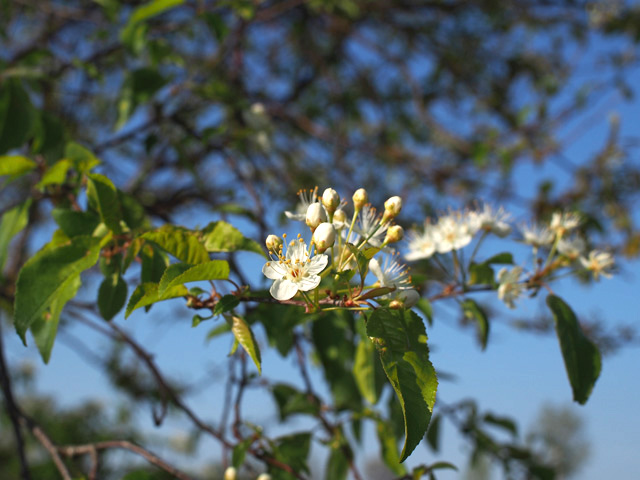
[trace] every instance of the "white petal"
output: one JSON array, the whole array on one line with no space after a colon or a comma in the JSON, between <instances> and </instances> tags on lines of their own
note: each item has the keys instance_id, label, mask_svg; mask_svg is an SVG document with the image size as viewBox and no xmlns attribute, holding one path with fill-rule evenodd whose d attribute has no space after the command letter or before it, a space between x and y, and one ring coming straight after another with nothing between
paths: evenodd
<instances>
[{"instance_id":1,"label":"white petal","mask_svg":"<svg viewBox=\"0 0 640 480\"><path fill-rule=\"evenodd\" d=\"M306 276L298 282L297 288L302 291L307 291L315 289L319 284L321 280L321 277L317 275L312 275L310 276Z\"/></svg>"},{"instance_id":2,"label":"white petal","mask_svg":"<svg viewBox=\"0 0 640 480\"><path fill-rule=\"evenodd\" d=\"M276 279L270 289L271 295L276 299L280 301L289 300L297 293L298 289L296 284L287 279Z\"/></svg>"},{"instance_id":3,"label":"white petal","mask_svg":"<svg viewBox=\"0 0 640 480\"><path fill-rule=\"evenodd\" d=\"M288 211L284 211L286 217L292 220L300 221L304 221L307 215L303 214L295 213Z\"/></svg>"},{"instance_id":4,"label":"white petal","mask_svg":"<svg viewBox=\"0 0 640 480\"><path fill-rule=\"evenodd\" d=\"M328 256L324 254L320 254L313 257L310 262L306 264L305 272L309 275L315 275L321 272L326 266L328 262Z\"/></svg>"},{"instance_id":5,"label":"white petal","mask_svg":"<svg viewBox=\"0 0 640 480\"><path fill-rule=\"evenodd\" d=\"M262 271L265 276L270 279L274 280L279 279L286 276L286 271L283 266L279 264L280 263L276 261L272 261L266 263L263 267Z\"/></svg>"},{"instance_id":6,"label":"white petal","mask_svg":"<svg viewBox=\"0 0 640 480\"><path fill-rule=\"evenodd\" d=\"M369 262L369 269L375 276L382 285L384 285L384 281L385 279L384 274L378 261L374 258L372 258Z\"/></svg>"}]
</instances>

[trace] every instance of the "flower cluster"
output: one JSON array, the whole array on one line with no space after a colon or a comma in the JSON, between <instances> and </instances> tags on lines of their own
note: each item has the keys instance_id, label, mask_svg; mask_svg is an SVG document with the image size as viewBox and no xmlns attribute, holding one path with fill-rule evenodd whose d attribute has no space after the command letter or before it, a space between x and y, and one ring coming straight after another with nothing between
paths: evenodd
<instances>
[{"instance_id":1,"label":"flower cluster","mask_svg":"<svg viewBox=\"0 0 640 480\"><path fill-rule=\"evenodd\" d=\"M398 307L412 307L418 300L420 295L413 289L407 267L400 262L393 246L404 238L404 230L393 222L402 210L402 199L395 195L384 203L384 211L380 214L370 203L365 189L359 189L352 195L353 211L350 221L346 210L347 204L333 188L327 188L320 197L317 188L297 192L300 200L294 211L286 211L284 215L293 220L305 222L311 233L309 247L300 233L295 241L287 243L285 234L282 239L270 234L265 241L271 259L263 268L263 274L274 282L270 289L271 296L280 301L292 300L299 292L308 307L319 308L320 304L334 305L341 302L358 308L373 300L383 303L389 302ZM372 286L364 286L369 270L377 280ZM350 281L357 272L360 276L360 285L352 285ZM309 298L309 292L314 291L314 299ZM325 278L322 289L318 288ZM375 258L379 253L382 259Z\"/></svg>"},{"instance_id":2,"label":"flower cluster","mask_svg":"<svg viewBox=\"0 0 640 480\"><path fill-rule=\"evenodd\" d=\"M235 467L229 466L225 471L223 476L223 480L236 480L237 478L237 471ZM258 480L271 480L272 476L266 473L262 473L255 479Z\"/></svg>"}]
</instances>

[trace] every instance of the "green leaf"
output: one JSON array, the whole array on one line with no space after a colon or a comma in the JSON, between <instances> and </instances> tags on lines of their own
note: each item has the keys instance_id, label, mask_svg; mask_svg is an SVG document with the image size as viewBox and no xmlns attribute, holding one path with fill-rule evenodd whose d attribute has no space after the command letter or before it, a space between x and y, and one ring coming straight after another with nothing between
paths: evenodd
<instances>
[{"instance_id":1,"label":"green leaf","mask_svg":"<svg viewBox=\"0 0 640 480\"><path fill-rule=\"evenodd\" d=\"M513 265L514 263L512 254L508 252L503 252L493 256L487 260L481 262L488 265L493 264L504 264Z\"/></svg>"},{"instance_id":2,"label":"green leaf","mask_svg":"<svg viewBox=\"0 0 640 480\"><path fill-rule=\"evenodd\" d=\"M68 279L95 265L98 259L101 246L100 238L77 237L69 244L49 249L42 250L26 262L20 272L17 280L14 316L14 321L17 332L26 345L25 333L27 329L40 317L51 304L67 291L65 283Z\"/></svg>"},{"instance_id":3,"label":"green leaf","mask_svg":"<svg viewBox=\"0 0 640 480\"><path fill-rule=\"evenodd\" d=\"M120 222L122 219L122 215L116 187L107 177L99 174L88 174L87 195L91 204L95 206L99 213L102 220L107 227L116 234L122 233L122 228Z\"/></svg>"},{"instance_id":4,"label":"green leaf","mask_svg":"<svg viewBox=\"0 0 640 480\"><path fill-rule=\"evenodd\" d=\"M441 416L436 414L432 419L425 437L427 442L434 452L438 452L440 445L440 430Z\"/></svg>"},{"instance_id":5,"label":"green leaf","mask_svg":"<svg viewBox=\"0 0 640 480\"><path fill-rule=\"evenodd\" d=\"M342 446L339 446L331 448L325 471L325 480L346 480L349 472L349 460L345 455L343 448L349 448L347 444L343 442Z\"/></svg>"},{"instance_id":6,"label":"green leaf","mask_svg":"<svg viewBox=\"0 0 640 480\"><path fill-rule=\"evenodd\" d=\"M374 405L377 403L380 392L380 388L377 385L376 367L375 348L373 344L366 335L361 338L356 349L355 360L353 368L353 373L356 383L361 394L370 404Z\"/></svg>"},{"instance_id":7,"label":"green leaf","mask_svg":"<svg viewBox=\"0 0 640 480\"><path fill-rule=\"evenodd\" d=\"M75 296L81 284L80 275L73 275L65 281L56 297L51 303L48 309L37 319L32 324L30 328L43 361L46 365L49 362L57 331L61 313L65 304Z\"/></svg>"},{"instance_id":8,"label":"green leaf","mask_svg":"<svg viewBox=\"0 0 640 480\"><path fill-rule=\"evenodd\" d=\"M314 416L318 414L321 403L320 399L314 395L304 393L289 385L280 383L282 384L277 384L272 387L272 392L278 408L280 420L283 421L292 415L299 414L305 414Z\"/></svg>"},{"instance_id":9,"label":"green leaf","mask_svg":"<svg viewBox=\"0 0 640 480\"><path fill-rule=\"evenodd\" d=\"M9 176L16 177L25 174L33 170L37 165L35 162L24 156L12 155L14 156L0 156L0 176L11 175Z\"/></svg>"},{"instance_id":10,"label":"green leaf","mask_svg":"<svg viewBox=\"0 0 640 480\"><path fill-rule=\"evenodd\" d=\"M62 231L70 238L78 236L91 236L94 231L100 222L100 218L92 212L78 211L71 210L64 208L56 208L52 210L51 215Z\"/></svg>"},{"instance_id":11,"label":"green leaf","mask_svg":"<svg viewBox=\"0 0 640 480\"><path fill-rule=\"evenodd\" d=\"M165 271L159 285L159 293L162 294L165 290L174 286L190 282L199 281L216 280L228 278L229 272L229 266L227 262L223 260L212 260L198 265L180 264L174 264L169 266Z\"/></svg>"},{"instance_id":12,"label":"green leaf","mask_svg":"<svg viewBox=\"0 0 640 480\"><path fill-rule=\"evenodd\" d=\"M28 94L17 80L10 79L0 82L0 154L22 146L30 138L36 119L36 112L32 105Z\"/></svg>"},{"instance_id":13,"label":"green leaf","mask_svg":"<svg viewBox=\"0 0 640 480\"><path fill-rule=\"evenodd\" d=\"M127 73L127 76L123 84L118 105L118 119L114 128L119 129L124 126L137 107L141 104L148 102L158 90L159 90L167 83L167 79L159 73L157 69L145 67Z\"/></svg>"},{"instance_id":14,"label":"green leaf","mask_svg":"<svg viewBox=\"0 0 640 480\"><path fill-rule=\"evenodd\" d=\"M433 323L433 311L431 303L428 299L424 298L420 298L417 303L416 306L425 316L430 327Z\"/></svg>"},{"instance_id":15,"label":"green leaf","mask_svg":"<svg viewBox=\"0 0 640 480\"><path fill-rule=\"evenodd\" d=\"M429 352L427 346L427 337L424 325L420 317L412 311L390 310L381 308L374 311L369 317L367 324L367 334L374 338L386 374L400 402L404 418L405 440L400 461L403 462L408 457L425 435L435 400L437 381L435 370L429 359Z\"/></svg>"},{"instance_id":16,"label":"green leaf","mask_svg":"<svg viewBox=\"0 0 640 480\"><path fill-rule=\"evenodd\" d=\"M64 155L66 159L70 161L76 171L82 174L88 173L96 166L100 164L100 160L89 150L80 144L73 142L66 143Z\"/></svg>"},{"instance_id":17,"label":"green leaf","mask_svg":"<svg viewBox=\"0 0 640 480\"><path fill-rule=\"evenodd\" d=\"M376 423L376 431L381 450L381 457L385 464L395 475L399 476L406 473L406 469L400 462L400 458L398 454L398 441L394 433L393 428L388 421L380 419Z\"/></svg>"},{"instance_id":18,"label":"green leaf","mask_svg":"<svg viewBox=\"0 0 640 480\"><path fill-rule=\"evenodd\" d=\"M490 325L485 312L473 299L466 299L461 304L464 314L466 318L475 320L477 327L478 339L483 351L486 347L490 329Z\"/></svg>"},{"instance_id":19,"label":"green leaf","mask_svg":"<svg viewBox=\"0 0 640 480\"><path fill-rule=\"evenodd\" d=\"M262 324L266 332L270 345L275 346L281 356L286 357L293 346L293 330L295 326L306 321L308 317L304 315L303 308L289 305L271 304L269 305L261 304L248 315L251 322L258 321Z\"/></svg>"},{"instance_id":20,"label":"green leaf","mask_svg":"<svg viewBox=\"0 0 640 480\"><path fill-rule=\"evenodd\" d=\"M117 190L118 198L121 207L123 219L130 229L136 229L147 226L148 222L144 208L134 197L125 193L120 190Z\"/></svg>"},{"instance_id":21,"label":"green leaf","mask_svg":"<svg viewBox=\"0 0 640 480\"><path fill-rule=\"evenodd\" d=\"M223 296L216 304L212 312L213 316L218 315L234 309L240 303L240 299L235 295L228 294Z\"/></svg>"},{"instance_id":22,"label":"green leaf","mask_svg":"<svg viewBox=\"0 0 640 480\"><path fill-rule=\"evenodd\" d=\"M114 274L104 278L104 279L99 288L98 295L98 305L100 313L105 320L111 320L123 307L126 301L127 293L127 285L122 276L118 274Z\"/></svg>"},{"instance_id":23,"label":"green leaf","mask_svg":"<svg viewBox=\"0 0 640 480\"><path fill-rule=\"evenodd\" d=\"M21 231L25 228L28 222L28 215L31 202L29 198L28 200L6 211L2 216L0 223L0 274L2 271L6 261L11 240Z\"/></svg>"},{"instance_id":24,"label":"green leaf","mask_svg":"<svg viewBox=\"0 0 640 480\"><path fill-rule=\"evenodd\" d=\"M250 436L249 438L240 442L234 446L232 454L232 459L231 464L237 469L241 467L244 463L246 453L254 440Z\"/></svg>"},{"instance_id":25,"label":"green leaf","mask_svg":"<svg viewBox=\"0 0 640 480\"><path fill-rule=\"evenodd\" d=\"M242 233L229 223L221 221L211 223L202 230L204 245L207 251L212 252L231 252L240 250L253 252L261 255L266 258L266 255L262 247L255 241L245 237Z\"/></svg>"},{"instance_id":26,"label":"green leaf","mask_svg":"<svg viewBox=\"0 0 640 480\"><path fill-rule=\"evenodd\" d=\"M489 413L483 417L483 421L487 423L501 428L510 432L513 436L517 436L517 424L511 419L507 417L497 416Z\"/></svg>"},{"instance_id":27,"label":"green leaf","mask_svg":"<svg viewBox=\"0 0 640 480\"><path fill-rule=\"evenodd\" d=\"M158 302L174 298L188 296L188 289L182 285L177 285L164 291L162 295L158 293L158 284L154 283L141 283L136 289L131 296L127 305L125 313L125 318L128 318L133 311L139 308L151 305Z\"/></svg>"},{"instance_id":28,"label":"green leaf","mask_svg":"<svg viewBox=\"0 0 640 480\"><path fill-rule=\"evenodd\" d=\"M134 9L127 23L121 32L120 37L123 43L129 45L133 42L133 38L138 24L184 3L184 0L153 0Z\"/></svg>"},{"instance_id":29,"label":"green leaf","mask_svg":"<svg viewBox=\"0 0 640 480\"><path fill-rule=\"evenodd\" d=\"M209 28L214 34L216 38L219 42L223 41L229 32L229 28L223 17L221 15L210 12L205 12L200 15L204 20Z\"/></svg>"},{"instance_id":30,"label":"green leaf","mask_svg":"<svg viewBox=\"0 0 640 480\"><path fill-rule=\"evenodd\" d=\"M60 185L66 182L68 172L72 167L72 162L67 159L61 159L45 171L40 181L36 184L36 188L41 190L48 185Z\"/></svg>"},{"instance_id":31,"label":"green leaf","mask_svg":"<svg viewBox=\"0 0 640 480\"><path fill-rule=\"evenodd\" d=\"M159 283L166 269L169 265L169 259L167 255L158 248L148 244L140 249L141 267L141 283Z\"/></svg>"},{"instance_id":32,"label":"green leaf","mask_svg":"<svg viewBox=\"0 0 640 480\"><path fill-rule=\"evenodd\" d=\"M209 254L205 248L194 233L184 228L170 225L166 225L156 230L143 234L141 238L149 240L168 253L181 261L191 265L195 265L209 261Z\"/></svg>"},{"instance_id":33,"label":"green leaf","mask_svg":"<svg viewBox=\"0 0 640 480\"><path fill-rule=\"evenodd\" d=\"M260 374L261 374L261 357L259 348L252 331L248 324L240 317L234 315L230 317L231 329L236 339L253 360Z\"/></svg>"},{"instance_id":34,"label":"green leaf","mask_svg":"<svg viewBox=\"0 0 640 480\"><path fill-rule=\"evenodd\" d=\"M282 463L290 466L296 472L309 472L307 464L307 457L309 452L311 437L311 433L298 433L278 438L273 450L273 456ZM296 478L278 467L268 464L269 472L273 480L293 480Z\"/></svg>"},{"instance_id":35,"label":"green leaf","mask_svg":"<svg viewBox=\"0 0 640 480\"><path fill-rule=\"evenodd\" d=\"M573 311L562 299L554 295L548 295L547 303L553 314L556 330L569 380L573 391L574 400L581 404L585 404L601 371L601 355L596 345L585 336Z\"/></svg>"},{"instance_id":36,"label":"green leaf","mask_svg":"<svg viewBox=\"0 0 640 480\"><path fill-rule=\"evenodd\" d=\"M495 273L493 269L489 264L485 263L475 264L477 263L472 263L469 267L470 278L469 279L469 284L474 285L486 285L495 286Z\"/></svg>"}]
</instances>

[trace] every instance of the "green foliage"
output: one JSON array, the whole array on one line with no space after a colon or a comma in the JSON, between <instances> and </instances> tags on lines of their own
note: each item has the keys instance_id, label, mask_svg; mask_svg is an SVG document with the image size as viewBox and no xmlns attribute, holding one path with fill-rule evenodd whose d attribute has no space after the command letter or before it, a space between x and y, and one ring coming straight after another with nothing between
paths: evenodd
<instances>
[{"instance_id":1,"label":"green foliage","mask_svg":"<svg viewBox=\"0 0 640 480\"><path fill-rule=\"evenodd\" d=\"M599 376L601 369L601 355L595 344L584 335L575 315L569 306L561 298L550 294L547 298L547 303L553 314L556 330L569 380L572 388L574 400L581 404L586 403Z\"/></svg>"},{"instance_id":2,"label":"green foliage","mask_svg":"<svg viewBox=\"0 0 640 480\"><path fill-rule=\"evenodd\" d=\"M121 225L122 216L116 188L110 180L102 175L98 174L88 174L87 194L90 204L99 212L102 222L115 234L120 234L122 230Z\"/></svg>"},{"instance_id":3,"label":"green foliage","mask_svg":"<svg viewBox=\"0 0 640 480\"><path fill-rule=\"evenodd\" d=\"M229 275L229 266L227 262L223 260L212 260L196 265L192 265L181 263L170 265L164 272L159 284L159 293L162 295L166 290L179 285L191 282L213 280L227 279Z\"/></svg>"},{"instance_id":4,"label":"green foliage","mask_svg":"<svg viewBox=\"0 0 640 480\"><path fill-rule=\"evenodd\" d=\"M62 306L56 303L55 307L61 309L68 298L68 293L71 285L76 283L81 273L96 264L104 240L92 237L75 237L69 244L42 250L25 263L17 280L14 319L15 327L19 335L26 344L25 334L28 328L46 312L55 302L62 302Z\"/></svg>"},{"instance_id":5,"label":"green foliage","mask_svg":"<svg viewBox=\"0 0 640 480\"><path fill-rule=\"evenodd\" d=\"M209 261L209 256L207 251L195 233L181 227L177 227L170 225L166 225L160 228L142 235L142 238L151 242L179 260L191 265L195 265Z\"/></svg>"},{"instance_id":6,"label":"green foliage","mask_svg":"<svg viewBox=\"0 0 640 480\"><path fill-rule=\"evenodd\" d=\"M320 399L316 396L310 393L306 393L302 392L290 385L280 383L272 386L272 393L277 404L280 420L284 421L289 417L297 414L318 415L320 411Z\"/></svg>"},{"instance_id":7,"label":"green foliage","mask_svg":"<svg viewBox=\"0 0 640 480\"><path fill-rule=\"evenodd\" d=\"M259 373L261 373L261 356L259 346L250 327L244 319L236 315L230 315L225 317L231 328L232 333L237 341L250 356L257 368Z\"/></svg>"},{"instance_id":8,"label":"green foliage","mask_svg":"<svg viewBox=\"0 0 640 480\"><path fill-rule=\"evenodd\" d=\"M0 156L0 176L9 175L7 176L16 177L25 174L33 170L36 166L35 162L24 156L13 155L11 156Z\"/></svg>"},{"instance_id":9,"label":"green foliage","mask_svg":"<svg viewBox=\"0 0 640 480\"><path fill-rule=\"evenodd\" d=\"M19 147L30 138L33 132L36 114L28 95L19 81L15 79L10 79L0 83L0 155Z\"/></svg>"},{"instance_id":10,"label":"green foliage","mask_svg":"<svg viewBox=\"0 0 640 480\"><path fill-rule=\"evenodd\" d=\"M242 250L257 253L266 258L263 248L255 241L245 237L240 231L228 223L223 221L211 222L202 231L204 246L208 252L232 252Z\"/></svg>"},{"instance_id":11,"label":"green foliage","mask_svg":"<svg viewBox=\"0 0 640 480\"><path fill-rule=\"evenodd\" d=\"M98 290L98 298L97 302L100 313L105 320L110 320L125 306L127 295L127 284L120 274L113 274L105 277Z\"/></svg>"},{"instance_id":12,"label":"green foliage","mask_svg":"<svg viewBox=\"0 0 640 480\"><path fill-rule=\"evenodd\" d=\"M3 213L0 223L0 275L7 259L7 255L11 240L21 231L25 228L28 222L28 216L29 208L31 204L31 200L30 199Z\"/></svg>"},{"instance_id":13,"label":"green foliage","mask_svg":"<svg viewBox=\"0 0 640 480\"><path fill-rule=\"evenodd\" d=\"M479 305L473 299L467 298L461 304L465 317L469 319L474 320L477 326L478 340L483 350L486 349L490 328L490 324L483 308Z\"/></svg>"},{"instance_id":14,"label":"green foliage","mask_svg":"<svg viewBox=\"0 0 640 480\"><path fill-rule=\"evenodd\" d=\"M413 311L393 311L385 309L377 309L367 319L367 335L376 338L376 343L385 372L400 402L404 417L405 441L400 458L401 463L408 457L425 435L433 409L437 386L436 373L429 359L426 331L421 319Z\"/></svg>"},{"instance_id":15,"label":"green foliage","mask_svg":"<svg viewBox=\"0 0 640 480\"><path fill-rule=\"evenodd\" d=\"M188 289L183 285L177 285L167 289L160 295L158 283L142 283L136 287L130 298L125 311L125 318L129 317L132 312L136 309L149 306L159 302L174 298L188 296Z\"/></svg>"}]
</instances>

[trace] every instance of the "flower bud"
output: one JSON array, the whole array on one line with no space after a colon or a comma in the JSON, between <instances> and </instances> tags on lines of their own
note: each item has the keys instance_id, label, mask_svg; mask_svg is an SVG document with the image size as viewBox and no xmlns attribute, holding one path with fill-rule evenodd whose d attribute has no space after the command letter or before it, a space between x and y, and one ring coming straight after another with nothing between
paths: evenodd
<instances>
[{"instance_id":1,"label":"flower bud","mask_svg":"<svg viewBox=\"0 0 640 480\"><path fill-rule=\"evenodd\" d=\"M396 299L393 299L389 304L389 308L391 309L398 310L402 308L403 307L403 303L400 301Z\"/></svg>"},{"instance_id":2,"label":"flower bud","mask_svg":"<svg viewBox=\"0 0 640 480\"><path fill-rule=\"evenodd\" d=\"M397 296L397 300L403 302L405 308L411 308L417 304L420 298L419 294L416 290L412 289L402 290Z\"/></svg>"},{"instance_id":3,"label":"flower bud","mask_svg":"<svg viewBox=\"0 0 640 480\"><path fill-rule=\"evenodd\" d=\"M398 225L394 225L388 228L386 236L384 242L386 244L398 242L403 239L404 235L404 231L402 227Z\"/></svg>"},{"instance_id":4,"label":"flower bud","mask_svg":"<svg viewBox=\"0 0 640 480\"><path fill-rule=\"evenodd\" d=\"M224 473L223 480L236 480L237 476L237 473L235 468L231 466L226 469Z\"/></svg>"},{"instance_id":5,"label":"flower bud","mask_svg":"<svg viewBox=\"0 0 640 480\"><path fill-rule=\"evenodd\" d=\"M368 201L368 194L364 188L360 188L354 193L352 198L354 205L355 210L357 211L361 210Z\"/></svg>"},{"instance_id":6,"label":"flower bud","mask_svg":"<svg viewBox=\"0 0 640 480\"><path fill-rule=\"evenodd\" d=\"M323 253L326 249L332 247L335 242L336 232L334 227L332 223L324 222L319 225L314 232L312 238L312 243L314 243L319 253Z\"/></svg>"},{"instance_id":7,"label":"flower bud","mask_svg":"<svg viewBox=\"0 0 640 480\"><path fill-rule=\"evenodd\" d=\"M322 198L322 202L328 213L330 214L335 212L340 203L340 196L335 190L331 188L327 188L323 193Z\"/></svg>"},{"instance_id":8,"label":"flower bud","mask_svg":"<svg viewBox=\"0 0 640 480\"><path fill-rule=\"evenodd\" d=\"M306 223L311 229L313 231L322 223L327 221L327 217L326 212L322 204L318 202L315 202L310 204L307 210L306 215Z\"/></svg>"},{"instance_id":9,"label":"flower bud","mask_svg":"<svg viewBox=\"0 0 640 480\"><path fill-rule=\"evenodd\" d=\"M393 219L400 213L402 206L402 201L401 197L397 196L393 196L388 199L384 204L385 208L385 211L383 216L382 223L385 223Z\"/></svg>"},{"instance_id":10,"label":"flower bud","mask_svg":"<svg viewBox=\"0 0 640 480\"><path fill-rule=\"evenodd\" d=\"M278 252L283 243L281 238L275 235L271 234L269 234L265 242L266 246L268 250L276 253Z\"/></svg>"},{"instance_id":11,"label":"flower bud","mask_svg":"<svg viewBox=\"0 0 640 480\"><path fill-rule=\"evenodd\" d=\"M263 473L259 475L256 480L270 480L273 478L267 473Z\"/></svg>"},{"instance_id":12,"label":"flower bud","mask_svg":"<svg viewBox=\"0 0 640 480\"><path fill-rule=\"evenodd\" d=\"M346 222L347 220L347 216L343 209L338 209L334 212L333 219L334 227L339 230L345 227Z\"/></svg>"}]
</instances>

